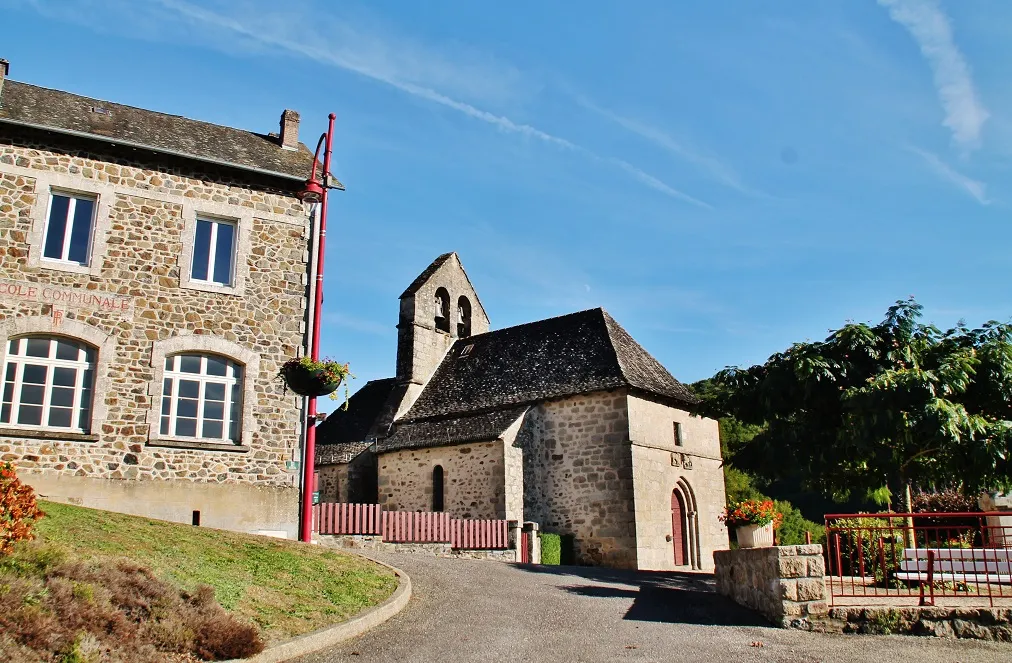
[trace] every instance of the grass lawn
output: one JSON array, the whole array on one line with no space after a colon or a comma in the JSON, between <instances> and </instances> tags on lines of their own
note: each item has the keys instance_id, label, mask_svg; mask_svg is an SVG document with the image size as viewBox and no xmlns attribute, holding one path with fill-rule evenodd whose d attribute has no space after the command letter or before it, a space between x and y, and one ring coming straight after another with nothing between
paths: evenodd
<instances>
[{"instance_id":1,"label":"grass lawn","mask_svg":"<svg viewBox=\"0 0 1012 663\"><path fill-rule=\"evenodd\" d=\"M42 501L40 505L47 515L35 527L40 540L68 549L71 557L83 560L107 557L122 557L151 568L158 577L186 591L203 584L213 587L220 605L237 616L258 624L268 645L343 620L387 599L398 585L394 573L370 561L317 546L173 523Z\"/></svg>"}]
</instances>

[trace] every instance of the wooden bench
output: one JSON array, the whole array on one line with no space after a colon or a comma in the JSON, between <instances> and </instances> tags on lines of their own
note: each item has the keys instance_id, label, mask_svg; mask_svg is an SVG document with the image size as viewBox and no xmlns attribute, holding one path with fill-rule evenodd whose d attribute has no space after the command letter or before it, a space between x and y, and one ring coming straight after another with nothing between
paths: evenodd
<instances>
[{"instance_id":1,"label":"wooden bench","mask_svg":"<svg viewBox=\"0 0 1012 663\"><path fill-rule=\"evenodd\" d=\"M933 552L932 580L978 583L1012 584L1012 549L975 548L971 549L951 548L930 549L914 548L905 548L899 571L895 577L900 580L913 581L928 581L928 552Z\"/></svg>"}]
</instances>

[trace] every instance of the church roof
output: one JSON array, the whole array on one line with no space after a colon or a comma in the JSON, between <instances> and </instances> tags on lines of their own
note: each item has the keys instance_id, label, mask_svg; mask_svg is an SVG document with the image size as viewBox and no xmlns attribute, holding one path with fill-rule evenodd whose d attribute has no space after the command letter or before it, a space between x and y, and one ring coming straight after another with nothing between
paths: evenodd
<instances>
[{"instance_id":1,"label":"church roof","mask_svg":"<svg viewBox=\"0 0 1012 663\"><path fill-rule=\"evenodd\" d=\"M369 381L349 398L347 409L339 408L329 415L317 428L317 438L321 444L336 444L358 442L366 440L372 427L382 413L390 395L396 386L395 377Z\"/></svg>"},{"instance_id":2,"label":"church roof","mask_svg":"<svg viewBox=\"0 0 1012 663\"><path fill-rule=\"evenodd\" d=\"M629 387L688 406L696 405L698 399L645 350L603 309L598 308L495 331L459 340L454 344L403 420L407 422L436 418L448 418L595 391Z\"/></svg>"},{"instance_id":3,"label":"church roof","mask_svg":"<svg viewBox=\"0 0 1012 663\"><path fill-rule=\"evenodd\" d=\"M418 447L424 447L492 440L499 437L528 410L528 405L436 420L427 420L397 424L392 435L378 442L379 452Z\"/></svg>"}]
</instances>

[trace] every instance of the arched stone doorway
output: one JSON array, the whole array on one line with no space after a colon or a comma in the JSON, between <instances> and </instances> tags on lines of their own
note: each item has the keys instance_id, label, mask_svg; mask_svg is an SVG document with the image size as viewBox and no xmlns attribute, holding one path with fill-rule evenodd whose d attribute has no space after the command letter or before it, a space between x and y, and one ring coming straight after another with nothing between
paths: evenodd
<instances>
[{"instance_id":1,"label":"arched stone doorway","mask_svg":"<svg viewBox=\"0 0 1012 663\"><path fill-rule=\"evenodd\" d=\"M671 500L672 540L675 566L683 566L689 564L688 533L686 525L687 517L687 511L685 503L679 491L676 489L672 491Z\"/></svg>"}]
</instances>

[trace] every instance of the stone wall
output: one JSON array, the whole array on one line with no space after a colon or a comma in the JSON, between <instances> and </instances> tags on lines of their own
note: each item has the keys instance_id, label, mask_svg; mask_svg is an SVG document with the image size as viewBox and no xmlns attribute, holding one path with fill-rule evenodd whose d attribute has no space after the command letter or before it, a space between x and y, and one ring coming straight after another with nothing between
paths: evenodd
<instances>
[{"instance_id":1,"label":"stone wall","mask_svg":"<svg viewBox=\"0 0 1012 663\"><path fill-rule=\"evenodd\" d=\"M502 562L519 562L517 549L495 550L454 550L449 543L394 543L384 542L381 536L375 535L318 535L313 539L326 546L347 550L372 551L417 554L439 557L501 561Z\"/></svg>"},{"instance_id":2,"label":"stone wall","mask_svg":"<svg viewBox=\"0 0 1012 663\"><path fill-rule=\"evenodd\" d=\"M804 627L814 619L824 618L828 611L823 546L815 544L715 551L714 556L717 592L744 606L757 611L778 626Z\"/></svg>"},{"instance_id":3,"label":"stone wall","mask_svg":"<svg viewBox=\"0 0 1012 663\"><path fill-rule=\"evenodd\" d=\"M811 631L887 635L913 635L1012 642L1012 609L1007 608L963 607L833 607L826 618L810 622Z\"/></svg>"},{"instance_id":4,"label":"stone wall","mask_svg":"<svg viewBox=\"0 0 1012 663\"><path fill-rule=\"evenodd\" d=\"M378 482L379 502L386 511L432 511L433 467L442 466L444 474L444 511L457 518L506 519L506 511L503 442L497 441L483 442L417 449L411 449L381 453L378 458Z\"/></svg>"},{"instance_id":5,"label":"stone wall","mask_svg":"<svg viewBox=\"0 0 1012 663\"><path fill-rule=\"evenodd\" d=\"M297 493L297 475L286 470L285 461L296 459L301 430L301 399L288 392L274 378L282 361L297 354L305 341L308 220L300 202L289 193L231 181L220 172L163 168L73 149L64 152L0 133L0 280L118 298L123 304L110 311L99 306L53 305L13 295L8 287L0 296L1 354L12 329L72 335L74 329L86 329L111 342L100 347L115 349L99 357L95 414L90 432L84 435L47 431L0 430L0 458L17 463L27 481L47 495L131 513L158 513L188 523L196 501L168 514L161 510L162 494L174 491L175 482L253 485ZM189 338L198 346L235 347L256 356L256 374L246 375L245 394L250 410L241 445L203 445L159 438L152 419L161 393L160 366L151 365L155 342ZM50 187L99 195L92 266L83 270L39 261L41 233ZM199 213L235 219L239 227L236 288L207 289L189 285L186 237ZM275 529L293 529L297 510L282 514L272 510L273 498L244 505L247 510L275 513L282 520ZM111 489L100 499L88 479L142 482L127 492ZM242 516L221 519L219 527L247 529Z\"/></svg>"},{"instance_id":6,"label":"stone wall","mask_svg":"<svg viewBox=\"0 0 1012 663\"><path fill-rule=\"evenodd\" d=\"M629 426L626 394L623 389L577 396L541 404L529 411L516 441L523 449L524 479L524 519L539 522L543 531L575 535L575 556L580 563L625 568L636 568L636 540L634 519L632 461L628 436Z\"/></svg>"},{"instance_id":7,"label":"stone wall","mask_svg":"<svg viewBox=\"0 0 1012 663\"><path fill-rule=\"evenodd\" d=\"M653 570L676 570L673 545L672 493L678 491L686 510L679 526L687 542L687 566L698 569L713 569L713 551L728 549L728 529L718 520L726 500L717 421L691 416L688 412L640 397L629 395L628 404L633 471L637 568ZM674 422L681 427L681 445L676 444Z\"/></svg>"}]
</instances>

